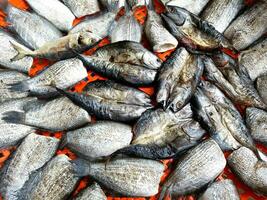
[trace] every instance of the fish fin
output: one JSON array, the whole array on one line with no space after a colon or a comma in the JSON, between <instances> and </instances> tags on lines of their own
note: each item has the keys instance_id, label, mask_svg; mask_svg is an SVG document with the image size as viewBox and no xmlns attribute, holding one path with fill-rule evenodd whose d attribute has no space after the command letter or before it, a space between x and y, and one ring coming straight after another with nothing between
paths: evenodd
<instances>
[{"instance_id":1,"label":"fish fin","mask_svg":"<svg viewBox=\"0 0 267 200\"><path fill-rule=\"evenodd\" d=\"M75 160L71 160L70 162L72 163L75 175L79 177L87 176L90 173L88 173L90 170L90 166L89 162L83 159L77 159Z\"/></svg>"},{"instance_id":2,"label":"fish fin","mask_svg":"<svg viewBox=\"0 0 267 200\"><path fill-rule=\"evenodd\" d=\"M29 85L26 81L22 81L22 82L15 84L9 85L11 91L22 92L29 92L30 90Z\"/></svg>"},{"instance_id":3,"label":"fish fin","mask_svg":"<svg viewBox=\"0 0 267 200\"><path fill-rule=\"evenodd\" d=\"M3 120L8 123L24 124L25 120L25 114L24 112L10 111L11 112L7 112L3 114L2 120Z\"/></svg>"},{"instance_id":4,"label":"fish fin","mask_svg":"<svg viewBox=\"0 0 267 200\"><path fill-rule=\"evenodd\" d=\"M32 55L33 55L33 51L23 48L24 47L18 44L16 44L11 41L10 42L10 43L17 52L18 52L17 55L15 55L12 59L11 57L11 61L16 61L22 59L27 56Z\"/></svg>"}]
</instances>

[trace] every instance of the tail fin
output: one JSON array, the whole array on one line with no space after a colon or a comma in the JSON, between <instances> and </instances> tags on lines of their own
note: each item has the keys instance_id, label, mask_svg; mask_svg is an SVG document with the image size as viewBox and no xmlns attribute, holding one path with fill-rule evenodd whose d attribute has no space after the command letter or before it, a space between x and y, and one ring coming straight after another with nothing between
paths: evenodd
<instances>
[{"instance_id":1,"label":"tail fin","mask_svg":"<svg viewBox=\"0 0 267 200\"><path fill-rule=\"evenodd\" d=\"M21 59L27 56L29 56L33 55L33 51L30 50L25 48L22 46L18 44L16 44L10 41L10 42L14 49L18 52L17 55L12 58L11 61L16 61Z\"/></svg>"},{"instance_id":2,"label":"tail fin","mask_svg":"<svg viewBox=\"0 0 267 200\"><path fill-rule=\"evenodd\" d=\"M90 165L89 161L88 161L81 159L78 159L70 161L72 163L74 170L74 174L75 172L76 176L81 177L89 175L90 171Z\"/></svg>"},{"instance_id":3,"label":"tail fin","mask_svg":"<svg viewBox=\"0 0 267 200\"><path fill-rule=\"evenodd\" d=\"M24 112L10 111L11 112L7 112L3 114L2 120L3 120L8 123L24 124L25 124L25 114Z\"/></svg>"},{"instance_id":4,"label":"tail fin","mask_svg":"<svg viewBox=\"0 0 267 200\"><path fill-rule=\"evenodd\" d=\"M14 84L8 85L10 88L9 87L10 91L21 92L29 92L30 90L29 85L27 81L22 81L22 82Z\"/></svg>"}]
</instances>

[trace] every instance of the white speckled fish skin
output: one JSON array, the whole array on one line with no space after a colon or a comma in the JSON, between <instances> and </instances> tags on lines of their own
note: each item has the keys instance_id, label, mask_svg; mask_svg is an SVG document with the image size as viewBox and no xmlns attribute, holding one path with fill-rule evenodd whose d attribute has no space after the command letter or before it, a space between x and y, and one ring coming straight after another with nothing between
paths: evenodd
<instances>
[{"instance_id":1,"label":"white speckled fish skin","mask_svg":"<svg viewBox=\"0 0 267 200\"><path fill-rule=\"evenodd\" d=\"M40 16L34 13L32 13L15 8L16 7L9 6L7 10L7 21L11 24L10 28L16 32L24 42L26 44L33 49L36 49L42 46L46 43L53 40L57 39L63 36L61 32L52 24L48 21Z\"/></svg>"},{"instance_id":2,"label":"white speckled fish skin","mask_svg":"<svg viewBox=\"0 0 267 200\"><path fill-rule=\"evenodd\" d=\"M208 4L208 5L201 14L200 17L204 20L208 21L211 25L213 25L215 29L222 33L225 31L225 30L234 19L237 15L240 10L244 8L245 4L246 3L242 0L211 0Z\"/></svg>"},{"instance_id":3,"label":"white speckled fish skin","mask_svg":"<svg viewBox=\"0 0 267 200\"><path fill-rule=\"evenodd\" d=\"M19 141L29 134L35 132L35 129L32 127L19 124L5 123L1 123L0 126L0 149L5 148L16 145Z\"/></svg>"},{"instance_id":4,"label":"white speckled fish skin","mask_svg":"<svg viewBox=\"0 0 267 200\"><path fill-rule=\"evenodd\" d=\"M263 161L259 161L255 155L252 151L245 147L242 147L230 154L231 155L227 158L228 164L233 172L247 185L253 189L254 191L259 192L265 195L267 195L267 163Z\"/></svg>"},{"instance_id":5,"label":"white speckled fish skin","mask_svg":"<svg viewBox=\"0 0 267 200\"><path fill-rule=\"evenodd\" d=\"M152 10L148 10L147 20L145 26L145 32L148 39L153 48L153 51L156 52L163 52L176 48L178 44L178 42L163 25L163 23L160 17L156 12Z\"/></svg>"},{"instance_id":6,"label":"white speckled fish skin","mask_svg":"<svg viewBox=\"0 0 267 200\"><path fill-rule=\"evenodd\" d=\"M105 194L99 185L98 185L95 181L92 185L86 188L79 193L73 200L106 200L107 198Z\"/></svg>"},{"instance_id":7,"label":"white speckled fish skin","mask_svg":"<svg viewBox=\"0 0 267 200\"><path fill-rule=\"evenodd\" d=\"M12 61L9 59L12 59L18 53L13 47L11 44L11 42L24 48L27 49L26 47L25 47L16 40L12 35L5 31L1 29L0 30L0 65L6 68L12 69L23 72L28 73L33 63L33 59L30 57L26 57L20 60L16 61Z\"/></svg>"},{"instance_id":8,"label":"white speckled fish skin","mask_svg":"<svg viewBox=\"0 0 267 200\"><path fill-rule=\"evenodd\" d=\"M170 0L164 4L168 5L177 6L183 8L196 15L198 15L206 5L209 1L210 0Z\"/></svg>"},{"instance_id":9,"label":"white speckled fish skin","mask_svg":"<svg viewBox=\"0 0 267 200\"><path fill-rule=\"evenodd\" d=\"M0 72L0 102L3 102L7 100L19 98L27 97L29 93L26 91L22 91L24 92L10 90L10 86L8 85L19 83L19 82L28 80L30 77L22 73L16 71L8 70L3 70L1 71Z\"/></svg>"},{"instance_id":10,"label":"white speckled fish skin","mask_svg":"<svg viewBox=\"0 0 267 200\"><path fill-rule=\"evenodd\" d=\"M252 7L247 10L241 15L235 19L225 31L224 34L226 38L228 38L233 45L235 49L239 50L243 50L244 49L250 45L255 41L261 37L267 30L267 2L265 1L257 1L259 2L255 3Z\"/></svg>"},{"instance_id":11,"label":"white speckled fish skin","mask_svg":"<svg viewBox=\"0 0 267 200\"><path fill-rule=\"evenodd\" d=\"M266 125L267 117L267 112L263 110L251 107L246 109L246 123L250 131L253 138L254 139L257 141L264 143L266 146L267 144L267 123Z\"/></svg>"},{"instance_id":12,"label":"white speckled fish skin","mask_svg":"<svg viewBox=\"0 0 267 200\"><path fill-rule=\"evenodd\" d=\"M110 155L114 152L130 144L133 135L131 130L131 126L125 124L109 121L97 121L96 123L87 125L86 127L72 131L68 132L64 135L63 142L66 146L83 157L91 159L96 159Z\"/></svg>"},{"instance_id":13,"label":"white speckled fish skin","mask_svg":"<svg viewBox=\"0 0 267 200\"><path fill-rule=\"evenodd\" d=\"M15 200L19 200L21 196L17 196L20 189L21 190L25 183L29 178L31 174L40 168L53 157L59 144L59 140L55 138L43 136L32 133L32 134L28 135L17 149L10 159L8 164L3 168L0 187L1 194L3 195L4 199Z\"/></svg>"},{"instance_id":14,"label":"white speckled fish skin","mask_svg":"<svg viewBox=\"0 0 267 200\"><path fill-rule=\"evenodd\" d=\"M2 118L4 113L6 112L15 111L23 111L23 107L27 104L29 103L33 103L37 101L37 98L35 97L25 97L27 98L13 99L9 100L1 103L0 105L0 123L4 123L4 122L1 118Z\"/></svg>"},{"instance_id":15,"label":"white speckled fish skin","mask_svg":"<svg viewBox=\"0 0 267 200\"><path fill-rule=\"evenodd\" d=\"M74 174L74 170L69 158L65 155L59 155L55 157L44 166L42 170L38 171L33 178L33 182L28 185L24 190L25 194L25 200L45 200L43 199L52 200L59 200L66 199L71 193L75 188L75 187L78 182L79 178Z\"/></svg>"},{"instance_id":16,"label":"white speckled fish skin","mask_svg":"<svg viewBox=\"0 0 267 200\"><path fill-rule=\"evenodd\" d=\"M39 96L37 95L43 96L52 94L57 92L55 87L62 89L66 89L74 85L80 81L88 76L86 68L83 65L82 61L76 58L71 58L73 59L68 59L59 61L49 67L36 76L28 80L21 82L20 85L13 87L17 87L17 91L28 91L33 94Z\"/></svg>"},{"instance_id":17,"label":"white speckled fish skin","mask_svg":"<svg viewBox=\"0 0 267 200\"><path fill-rule=\"evenodd\" d=\"M240 200L240 198L237 189L232 180L228 179L225 179L211 184L208 188L201 196L198 200Z\"/></svg>"},{"instance_id":18,"label":"white speckled fish skin","mask_svg":"<svg viewBox=\"0 0 267 200\"><path fill-rule=\"evenodd\" d=\"M137 21L133 15L134 14L130 11L125 11L127 12L124 16L120 17L118 21L115 21L112 25L112 29L110 34L111 42L113 43L121 41L128 41L141 42L142 36L142 30L141 26Z\"/></svg>"},{"instance_id":19,"label":"white speckled fish skin","mask_svg":"<svg viewBox=\"0 0 267 200\"><path fill-rule=\"evenodd\" d=\"M161 146L163 146L169 143L179 136L186 134L190 136L192 140L198 140L203 136L205 132L196 121L193 120L193 114L189 103L182 109L176 113L169 110L165 111L162 109L153 110L149 110L142 114L142 115L137 122L133 128L134 136L135 136L132 142L134 144L155 144Z\"/></svg>"},{"instance_id":20,"label":"white speckled fish skin","mask_svg":"<svg viewBox=\"0 0 267 200\"><path fill-rule=\"evenodd\" d=\"M11 122L13 121L16 122L27 125L41 128L46 130L55 131L53 132L67 130L77 128L90 122L91 121L91 117L86 111L72 103L69 99L64 97L61 97L47 102L45 101L40 101L30 105L26 105L24 108L24 112L10 112L5 114L6 117L11 117L6 121ZM14 121L14 117L17 119Z\"/></svg>"},{"instance_id":21,"label":"white speckled fish skin","mask_svg":"<svg viewBox=\"0 0 267 200\"><path fill-rule=\"evenodd\" d=\"M108 188L123 195L135 197L147 197L152 196L158 193L158 190L160 179L163 174L164 167L162 163L157 161L145 159L131 158L113 158L109 163L103 162L91 162L84 160L78 160L74 161L75 167L78 171L82 170L83 175L88 175L92 177L104 185Z\"/></svg>"},{"instance_id":22,"label":"white speckled fish skin","mask_svg":"<svg viewBox=\"0 0 267 200\"><path fill-rule=\"evenodd\" d=\"M241 52L238 59L239 65L240 65L244 66L247 70L250 76L250 77L253 81L258 77L263 74L267 73L267 39L264 39L264 40L254 45L253 45L246 50L242 51Z\"/></svg>"},{"instance_id":23,"label":"white speckled fish skin","mask_svg":"<svg viewBox=\"0 0 267 200\"><path fill-rule=\"evenodd\" d=\"M72 28L72 24L75 17L69 9L68 7L58 0L47 0L43 1L35 0L26 0L26 1L34 11L45 18L53 24L60 30L64 31L68 31Z\"/></svg>"},{"instance_id":24,"label":"white speckled fish skin","mask_svg":"<svg viewBox=\"0 0 267 200\"><path fill-rule=\"evenodd\" d=\"M86 18L78 24L72 28L69 32L70 33L75 33L85 31L90 31L94 34L100 37L100 38L104 38L108 36L111 25L114 21L116 16L116 14L112 12L105 12L107 13L102 13L98 15L94 16L90 16Z\"/></svg>"},{"instance_id":25,"label":"white speckled fish skin","mask_svg":"<svg viewBox=\"0 0 267 200\"><path fill-rule=\"evenodd\" d=\"M257 78L256 83L256 87L260 95L265 103L266 105L267 103L267 74L263 75Z\"/></svg>"},{"instance_id":26,"label":"white speckled fish skin","mask_svg":"<svg viewBox=\"0 0 267 200\"><path fill-rule=\"evenodd\" d=\"M99 5L98 0L63 0L64 4L72 11L75 16L79 18L84 16L86 15L90 15L96 13L100 11L100 9Z\"/></svg>"},{"instance_id":27,"label":"white speckled fish skin","mask_svg":"<svg viewBox=\"0 0 267 200\"><path fill-rule=\"evenodd\" d=\"M208 139L198 145L192 149L188 151L185 154L178 163L176 169L172 172L167 180L163 185L162 192L158 200L162 200L167 193L170 193L174 197L193 193L205 186L212 181L222 172L226 165L226 160L222 151L216 142L212 139Z\"/></svg>"}]
</instances>

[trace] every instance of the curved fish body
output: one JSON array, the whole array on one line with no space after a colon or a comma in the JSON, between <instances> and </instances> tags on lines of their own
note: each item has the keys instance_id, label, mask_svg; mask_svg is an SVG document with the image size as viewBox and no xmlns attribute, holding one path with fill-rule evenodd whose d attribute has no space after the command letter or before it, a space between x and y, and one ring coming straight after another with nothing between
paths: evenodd
<instances>
[{"instance_id":1,"label":"curved fish body","mask_svg":"<svg viewBox=\"0 0 267 200\"><path fill-rule=\"evenodd\" d=\"M79 159L73 161L74 166L76 170L77 175L84 176L88 175L92 177L97 181L101 182L105 186L110 189L123 195L135 197L147 197L152 196L158 193L158 190L160 179L163 174L164 167L162 163L156 161L144 159L128 158L114 158L109 163L101 162L91 162L84 160Z\"/></svg>"},{"instance_id":2,"label":"curved fish body","mask_svg":"<svg viewBox=\"0 0 267 200\"><path fill-rule=\"evenodd\" d=\"M132 135L131 126L124 124L116 122L108 121L99 121L95 123L87 125L88 126L73 131L67 132L63 137L62 146L66 146L78 154L87 159L91 159L91 160L100 158L108 156L117 150L126 146L129 145L132 139Z\"/></svg>"},{"instance_id":3,"label":"curved fish body","mask_svg":"<svg viewBox=\"0 0 267 200\"><path fill-rule=\"evenodd\" d=\"M264 111L260 109L254 108L247 108L246 111L246 123L250 131L253 138L253 139L266 145L267 145L267 127L266 123L267 119L267 112Z\"/></svg>"},{"instance_id":4,"label":"curved fish body","mask_svg":"<svg viewBox=\"0 0 267 200\"><path fill-rule=\"evenodd\" d=\"M94 14L100 11L100 6L98 2L98 0L63 0L63 3L71 10L74 15L78 18L88 15Z\"/></svg>"},{"instance_id":5,"label":"curved fish body","mask_svg":"<svg viewBox=\"0 0 267 200\"><path fill-rule=\"evenodd\" d=\"M119 63L111 62L107 60L98 57L92 56L87 56L80 54L79 57L82 60L86 66L90 66L90 69L108 78L132 85L139 86L147 85L151 85L154 81L156 76L157 71L155 70L149 69L139 65L135 65L126 63Z\"/></svg>"},{"instance_id":6,"label":"curved fish body","mask_svg":"<svg viewBox=\"0 0 267 200\"><path fill-rule=\"evenodd\" d=\"M204 74L208 81L212 82L224 92L234 103L246 106L250 106L262 108L266 108L266 106L256 89L255 90L254 84L251 80L245 68L241 65L233 65L227 62L227 60L223 61L217 61L217 67L212 60L213 59L206 57L203 58L204 66ZM225 63L221 66L220 63Z\"/></svg>"},{"instance_id":7,"label":"curved fish body","mask_svg":"<svg viewBox=\"0 0 267 200\"><path fill-rule=\"evenodd\" d=\"M62 97L49 101L37 101L36 103L27 105L23 108L23 111L15 112L17 111L11 111L4 114L3 120L10 123L17 123L31 126L55 132L60 131L68 130L80 127L86 124L91 121L91 118L87 112L81 108L72 103L68 98Z\"/></svg>"},{"instance_id":8,"label":"curved fish body","mask_svg":"<svg viewBox=\"0 0 267 200\"><path fill-rule=\"evenodd\" d=\"M224 33L225 37L229 39L233 45L235 49L239 50L243 50L244 49L250 45L262 36L267 30L267 13L266 11L267 7L267 3L266 1L262 1L260 0L255 3L252 7L247 10L242 14L235 19L225 31Z\"/></svg>"},{"instance_id":9,"label":"curved fish body","mask_svg":"<svg viewBox=\"0 0 267 200\"><path fill-rule=\"evenodd\" d=\"M175 6L183 8L196 15L198 15L203 9L209 1L210 0L166 0L160 0L162 1L166 1L165 4L167 6Z\"/></svg>"},{"instance_id":10,"label":"curved fish body","mask_svg":"<svg viewBox=\"0 0 267 200\"><path fill-rule=\"evenodd\" d=\"M222 151L216 142L212 139L208 139L186 152L182 159L178 163L174 171L170 175L167 180L164 184L160 195L159 200L163 200L165 195L169 194L174 197L184 195L191 194L197 191L207 185L212 181L222 172L226 165L226 160Z\"/></svg>"},{"instance_id":11,"label":"curved fish body","mask_svg":"<svg viewBox=\"0 0 267 200\"><path fill-rule=\"evenodd\" d=\"M33 59L29 57L26 57L18 61L12 61L11 59L18 53L14 47L13 48L12 44L15 44L26 50L27 50L27 47L23 46L17 39L7 32L1 29L0 30L0 66L4 67L5 68L16 70L21 72L28 73L33 63Z\"/></svg>"},{"instance_id":12,"label":"curved fish body","mask_svg":"<svg viewBox=\"0 0 267 200\"><path fill-rule=\"evenodd\" d=\"M201 94L196 99L195 105L196 105L195 109L201 120L204 124L204 126L208 127L209 131L220 145L222 149L231 150L238 149L240 145L245 146L249 148L254 151L258 156L258 151L253 140L249 131L245 125L244 121L242 117L238 111L229 99L214 85L206 81L202 81L200 87L203 93L199 92ZM209 99L211 105L207 104L206 105L207 101L202 100L202 98Z\"/></svg>"},{"instance_id":13,"label":"curved fish body","mask_svg":"<svg viewBox=\"0 0 267 200\"><path fill-rule=\"evenodd\" d=\"M112 43L104 46L97 49L93 55L97 57L102 58L111 62L120 63L127 63L135 65L141 65L149 69L157 69L161 66L162 62L158 57L148 50L142 46L142 44L136 42L128 41L119 41L121 42Z\"/></svg>"},{"instance_id":14,"label":"curved fish body","mask_svg":"<svg viewBox=\"0 0 267 200\"><path fill-rule=\"evenodd\" d=\"M111 28L110 33L111 42L113 43L121 41L128 41L141 42L142 36L142 30L141 26L137 21L133 15L134 14L130 11L126 11L126 14L121 17L120 17L118 21L114 21Z\"/></svg>"},{"instance_id":15,"label":"curved fish body","mask_svg":"<svg viewBox=\"0 0 267 200\"><path fill-rule=\"evenodd\" d=\"M267 104L267 75L263 75L259 77L258 77L256 81L256 86L257 90L265 103Z\"/></svg>"},{"instance_id":16,"label":"curved fish body","mask_svg":"<svg viewBox=\"0 0 267 200\"><path fill-rule=\"evenodd\" d=\"M83 52L88 50L97 44L97 43L102 39L97 36L89 32L77 32L79 33L69 34L56 40L51 41L46 43L46 44L39 48L34 51L28 50L19 46L20 45L12 44L18 53L18 54L13 57L12 60L14 61L19 60L27 56L35 57L40 58L44 58L52 60L60 60L75 57L77 53L83 53Z\"/></svg>"},{"instance_id":17,"label":"curved fish body","mask_svg":"<svg viewBox=\"0 0 267 200\"><path fill-rule=\"evenodd\" d=\"M52 24L48 21L40 16L34 13L32 13L18 9L9 5L7 8L7 20L11 25L10 24L10 29L17 33L18 35L23 41L26 45L33 49L37 49L39 48L48 42L54 40L58 39L63 36L61 32Z\"/></svg>"},{"instance_id":18,"label":"curved fish body","mask_svg":"<svg viewBox=\"0 0 267 200\"><path fill-rule=\"evenodd\" d=\"M231 155L227 158L228 164L233 172L247 185L255 191L261 193L265 195L267 195L267 163L263 161L260 161L251 150L245 147L242 147L230 154Z\"/></svg>"},{"instance_id":19,"label":"curved fish body","mask_svg":"<svg viewBox=\"0 0 267 200\"><path fill-rule=\"evenodd\" d=\"M158 103L162 104L164 109L171 109L175 112L179 111L181 108L187 104L195 90L202 74L203 70L203 64L201 59L197 56L189 53L185 48L181 47L172 53L172 54L163 64L159 72L158 78L157 80L158 84L158 88L157 92L156 99Z\"/></svg>"},{"instance_id":20,"label":"curved fish body","mask_svg":"<svg viewBox=\"0 0 267 200\"><path fill-rule=\"evenodd\" d=\"M254 45L250 47L246 50L242 51L241 52L238 59L238 63L246 68L248 72L250 77L253 81L258 77L262 75L267 73L267 39L265 39Z\"/></svg>"},{"instance_id":21,"label":"curved fish body","mask_svg":"<svg viewBox=\"0 0 267 200\"><path fill-rule=\"evenodd\" d=\"M2 174L0 188L1 193L5 199L18 200L22 198L19 193L25 184L29 179L31 174L32 174L43 166L53 157L56 152L59 143L58 139L50 137L42 136L32 133L27 136L20 145L11 157L11 159L7 161L7 163L2 170Z\"/></svg>"},{"instance_id":22,"label":"curved fish body","mask_svg":"<svg viewBox=\"0 0 267 200\"><path fill-rule=\"evenodd\" d=\"M35 132L35 128L32 127L19 124L5 123L1 123L0 126L0 131L1 129L0 136L0 149L7 148L15 145L21 140L28 135Z\"/></svg>"},{"instance_id":23,"label":"curved fish body","mask_svg":"<svg viewBox=\"0 0 267 200\"><path fill-rule=\"evenodd\" d=\"M2 119L4 113L12 111L23 111L24 106L26 106L28 104L33 103L37 101L37 98L35 97L25 97L27 98L12 99L1 103L0 106L0 124L5 122Z\"/></svg>"},{"instance_id":24,"label":"curved fish body","mask_svg":"<svg viewBox=\"0 0 267 200\"><path fill-rule=\"evenodd\" d=\"M133 88L109 81L97 81L87 85L82 93L69 92L65 91L60 91L75 103L94 115L101 119L108 119L116 121L131 121L135 120L139 118L143 112L152 107L150 101L151 101L148 95L134 88Z\"/></svg>"},{"instance_id":25,"label":"curved fish body","mask_svg":"<svg viewBox=\"0 0 267 200\"><path fill-rule=\"evenodd\" d=\"M107 198L105 194L99 185L98 185L95 181L92 185L86 188L79 193L73 200L107 200Z\"/></svg>"},{"instance_id":26,"label":"curved fish body","mask_svg":"<svg viewBox=\"0 0 267 200\"><path fill-rule=\"evenodd\" d=\"M29 93L26 91L21 92L12 90L10 87L11 84L17 84L22 81L26 81L29 80L30 77L22 73L16 71L10 70L3 70L1 71L0 72L0 102L3 102L8 100L20 98L27 97Z\"/></svg>"},{"instance_id":27,"label":"curved fish body","mask_svg":"<svg viewBox=\"0 0 267 200\"><path fill-rule=\"evenodd\" d=\"M154 10L148 9L147 19L145 25L145 34L153 48L154 53L155 52L164 52L176 48L178 44L178 42L175 37L171 35L169 31L163 26L163 22L161 18Z\"/></svg>"},{"instance_id":28,"label":"curved fish body","mask_svg":"<svg viewBox=\"0 0 267 200\"><path fill-rule=\"evenodd\" d=\"M225 179L214 183L210 185L206 191L202 194L198 200L236 200L240 200L240 198L237 189L232 180L228 179Z\"/></svg>"},{"instance_id":29,"label":"curved fish body","mask_svg":"<svg viewBox=\"0 0 267 200\"><path fill-rule=\"evenodd\" d=\"M43 1L33 0L26 0L26 1L30 6L33 10L41 16L45 18L53 24L60 30L64 31L68 31L72 28L72 24L75 18L75 17L69 9L68 7L64 5L61 1L57 0L47 0Z\"/></svg>"},{"instance_id":30,"label":"curved fish body","mask_svg":"<svg viewBox=\"0 0 267 200\"><path fill-rule=\"evenodd\" d=\"M208 4L208 5L201 14L200 16L202 20L208 21L215 29L221 33L223 33L225 30L238 14L245 6L245 2L242 0L211 0Z\"/></svg>"},{"instance_id":31,"label":"curved fish body","mask_svg":"<svg viewBox=\"0 0 267 200\"><path fill-rule=\"evenodd\" d=\"M113 155L119 154L123 154L133 156L159 160L169 158L176 156L180 153L198 144L205 132L195 120L194 122L192 110L189 104L182 109L178 112L174 113L168 110L166 112L162 109L153 110L149 110L142 114L142 115L134 126L133 130L135 137L132 142L132 144L113 153Z\"/></svg>"},{"instance_id":32,"label":"curved fish body","mask_svg":"<svg viewBox=\"0 0 267 200\"><path fill-rule=\"evenodd\" d=\"M54 96L58 95L56 88L66 89L74 85L88 76L86 68L83 65L82 61L76 58L73 58L59 61L47 68L36 76L24 81L11 85L11 90L18 92L30 92L30 94L47 98L47 97Z\"/></svg>"},{"instance_id":33,"label":"curved fish body","mask_svg":"<svg viewBox=\"0 0 267 200\"><path fill-rule=\"evenodd\" d=\"M101 13L95 16L89 16L72 28L69 32L69 34L71 34L79 32L90 32L95 35L96 35L102 39L108 36L110 28L116 17L116 13L110 12L104 12L106 13Z\"/></svg>"},{"instance_id":34,"label":"curved fish body","mask_svg":"<svg viewBox=\"0 0 267 200\"><path fill-rule=\"evenodd\" d=\"M191 51L200 50L211 51L222 48L228 48L234 50L232 46L228 40L218 31L211 25L206 21L201 20L199 17L182 8L174 6L167 6L168 13L162 14L163 20L165 21L166 27L179 42L180 43L186 45Z\"/></svg>"},{"instance_id":35,"label":"curved fish body","mask_svg":"<svg viewBox=\"0 0 267 200\"><path fill-rule=\"evenodd\" d=\"M34 199L37 200L48 199L59 200L66 199L71 193L75 188L78 182L79 177L75 176L74 171L73 165L71 163L69 158L65 155L58 155L48 162L44 167L31 177L31 181L26 185L23 191L25 196L24 200L30 200Z\"/></svg>"}]
</instances>

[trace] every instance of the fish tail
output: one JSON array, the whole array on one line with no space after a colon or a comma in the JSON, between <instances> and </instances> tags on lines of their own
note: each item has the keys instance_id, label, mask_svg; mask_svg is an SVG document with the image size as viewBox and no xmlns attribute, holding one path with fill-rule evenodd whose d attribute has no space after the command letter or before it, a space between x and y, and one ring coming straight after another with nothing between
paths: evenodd
<instances>
[{"instance_id":1,"label":"fish tail","mask_svg":"<svg viewBox=\"0 0 267 200\"><path fill-rule=\"evenodd\" d=\"M9 85L9 87L10 91L23 92L29 92L30 90L29 85L27 81L22 81L22 82L15 84Z\"/></svg>"},{"instance_id":2,"label":"fish tail","mask_svg":"<svg viewBox=\"0 0 267 200\"><path fill-rule=\"evenodd\" d=\"M11 40L10 42L14 49L18 52L17 55L16 55L10 60L12 61L16 61L21 59L27 56L29 56L33 55L33 51L26 49L19 45L14 43Z\"/></svg>"},{"instance_id":3,"label":"fish tail","mask_svg":"<svg viewBox=\"0 0 267 200\"><path fill-rule=\"evenodd\" d=\"M90 169L90 163L88 161L81 159L78 159L74 160L69 161L72 163L75 175L79 177L81 177L89 175Z\"/></svg>"},{"instance_id":4,"label":"fish tail","mask_svg":"<svg viewBox=\"0 0 267 200\"><path fill-rule=\"evenodd\" d=\"M7 112L3 114L2 120L3 120L8 123L24 124L25 124L25 114L24 112L10 111L11 112Z\"/></svg>"},{"instance_id":5,"label":"fish tail","mask_svg":"<svg viewBox=\"0 0 267 200\"><path fill-rule=\"evenodd\" d=\"M64 134L62 138L61 139L59 146L59 149L63 149L66 145L67 147L68 141L68 139L67 134Z\"/></svg>"},{"instance_id":6,"label":"fish tail","mask_svg":"<svg viewBox=\"0 0 267 200\"><path fill-rule=\"evenodd\" d=\"M164 200L165 196L168 196L169 195L171 186L169 186L169 185L165 183L162 188L159 196L158 200Z\"/></svg>"}]
</instances>

